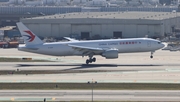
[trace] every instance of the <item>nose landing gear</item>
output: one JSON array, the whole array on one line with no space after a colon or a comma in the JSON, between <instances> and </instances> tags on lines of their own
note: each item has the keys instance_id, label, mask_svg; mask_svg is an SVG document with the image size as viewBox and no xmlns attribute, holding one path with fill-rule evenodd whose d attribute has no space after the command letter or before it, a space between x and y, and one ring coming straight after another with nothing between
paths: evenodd
<instances>
[{"instance_id":1,"label":"nose landing gear","mask_svg":"<svg viewBox=\"0 0 180 102\"><path fill-rule=\"evenodd\" d=\"M154 51L152 51L151 54L150 58L153 58L153 55Z\"/></svg>"}]
</instances>

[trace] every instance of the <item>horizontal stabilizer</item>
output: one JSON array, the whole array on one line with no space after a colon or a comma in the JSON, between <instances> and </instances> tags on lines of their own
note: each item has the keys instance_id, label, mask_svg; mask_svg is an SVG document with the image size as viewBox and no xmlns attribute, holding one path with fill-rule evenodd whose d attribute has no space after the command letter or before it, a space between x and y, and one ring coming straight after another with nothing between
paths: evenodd
<instances>
[{"instance_id":1,"label":"horizontal stabilizer","mask_svg":"<svg viewBox=\"0 0 180 102\"><path fill-rule=\"evenodd\" d=\"M70 41L74 41L72 42L77 41L79 41L74 39L73 39L69 37L63 37L66 39Z\"/></svg>"}]
</instances>

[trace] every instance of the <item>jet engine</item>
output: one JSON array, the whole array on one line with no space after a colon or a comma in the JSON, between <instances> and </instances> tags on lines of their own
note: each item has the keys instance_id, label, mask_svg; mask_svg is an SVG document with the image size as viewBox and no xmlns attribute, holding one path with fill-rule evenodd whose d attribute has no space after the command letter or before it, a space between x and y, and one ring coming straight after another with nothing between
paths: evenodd
<instances>
[{"instance_id":1,"label":"jet engine","mask_svg":"<svg viewBox=\"0 0 180 102\"><path fill-rule=\"evenodd\" d=\"M113 59L118 58L118 50L116 49L111 49L109 50L108 50L103 53L102 52L102 56L106 58L107 59Z\"/></svg>"}]
</instances>

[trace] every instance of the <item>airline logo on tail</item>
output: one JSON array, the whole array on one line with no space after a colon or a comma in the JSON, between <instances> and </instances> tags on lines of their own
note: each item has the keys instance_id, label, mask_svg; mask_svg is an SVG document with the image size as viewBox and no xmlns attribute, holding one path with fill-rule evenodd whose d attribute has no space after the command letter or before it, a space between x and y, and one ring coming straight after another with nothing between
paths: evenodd
<instances>
[{"instance_id":1,"label":"airline logo on tail","mask_svg":"<svg viewBox=\"0 0 180 102\"><path fill-rule=\"evenodd\" d=\"M35 35L30 31L23 31L25 32L29 35L22 35L28 38L25 40L29 40L27 41L31 42L35 39Z\"/></svg>"}]
</instances>

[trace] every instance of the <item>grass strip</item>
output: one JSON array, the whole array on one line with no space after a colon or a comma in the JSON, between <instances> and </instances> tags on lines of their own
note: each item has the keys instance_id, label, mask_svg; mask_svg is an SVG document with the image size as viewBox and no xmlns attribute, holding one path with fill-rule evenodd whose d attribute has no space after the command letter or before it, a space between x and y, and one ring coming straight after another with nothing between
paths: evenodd
<instances>
[{"instance_id":1,"label":"grass strip","mask_svg":"<svg viewBox=\"0 0 180 102\"><path fill-rule=\"evenodd\" d=\"M95 102L141 102L139 101L92 101ZM48 102L93 102L91 101L45 101ZM42 101L12 101L15 102L44 102ZM1 102L13 102L11 101L0 101Z\"/></svg>"},{"instance_id":2,"label":"grass strip","mask_svg":"<svg viewBox=\"0 0 180 102\"><path fill-rule=\"evenodd\" d=\"M110 71L104 70L19 70L18 68L15 70L0 70L0 75L5 75L9 74L13 75L11 74L16 75L21 74L22 75L37 74L57 74L72 73L83 73L98 72L110 72ZM113 71L111 71L111 72L115 72Z\"/></svg>"},{"instance_id":3,"label":"grass strip","mask_svg":"<svg viewBox=\"0 0 180 102\"><path fill-rule=\"evenodd\" d=\"M38 89L36 90L77 90L92 89L92 84L82 83L0 83L0 90L4 90L11 89L9 90L15 89L26 90L30 89L29 90L35 89L34 90ZM94 84L93 87L96 90L180 90L180 84L170 84L152 83L96 83L98 84Z\"/></svg>"},{"instance_id":4,"label":"grass strip","mask_svg":"<svg viewBox=\"0 0 180 102\"><path fill-rule=\"evenodd\" d=\"M28 59L14 58L5 58L1 57L0 60L0 62L51 62L53 61L43 60L35 60L31 59L33 60Z\"/></svg>"}]
</instances>

